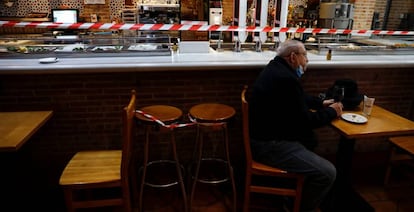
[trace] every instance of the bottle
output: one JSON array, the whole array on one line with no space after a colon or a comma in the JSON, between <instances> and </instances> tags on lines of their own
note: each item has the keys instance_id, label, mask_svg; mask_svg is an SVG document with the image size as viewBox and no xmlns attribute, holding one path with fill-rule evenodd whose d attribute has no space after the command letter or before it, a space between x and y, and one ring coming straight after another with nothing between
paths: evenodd
<instances>
[{"instance_id":1,"label":"bottle","mask_svg":"<svg viewBox=\"0 0 414 212\"><path fill-rule=\"evenodd\" d=\"M326 56L326 60L331 60L332 56L332 51L333 50L329 49Z\"/></svg>"},{"instance_id":2,"label":"bottle","mask_svg":"<svg viewBox=\"0 0 414 212\"><path fill-rule=\"evenodd\" d=\"M301 37L301 33L295 32L294 35L294 39L297 40L302 40L300 39ZM300 24L302 23L296 25L296 31L300 28Z\"/></svg>"},{"instance_id":3,"label":"bottle","mask_svg":"<svg viewBox=\"0 0 414 212\"><path fill-rule=\"evenodd\" d=\"M177 43L174 42L172 46L172 48L173 52L177 52L178 48L178 47Z\"/></svg>"}]
</instances>

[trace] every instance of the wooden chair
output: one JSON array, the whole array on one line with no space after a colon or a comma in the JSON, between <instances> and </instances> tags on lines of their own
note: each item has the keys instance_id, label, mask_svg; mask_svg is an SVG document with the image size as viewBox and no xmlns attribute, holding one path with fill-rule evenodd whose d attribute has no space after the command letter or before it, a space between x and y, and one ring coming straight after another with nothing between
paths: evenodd
<instances>
[{"instance_id":1,"label":"wooden chair","mask_svg":"<svg viewBox=\"0 0 414 212\"><path fill-rule=\"evenodd\" d=\"M384 185L388 187L389 185L390 187L390 179L392 168L392 166L394 166L398 163L400 163L404 161L413 161L414 157L414 136L401 136L399 137L393 137L389 138L389 142L391 143L391 150L384 180Z\"/></svg>"},{"instance_id":2,"label":"wooden chair","mask_svg":"<svg viewBox=\"0 0 414 212\"><path fill-rule=\"evenodd\" d=\"M123 118L123 137L122 150L100 150L82 151L75 154L66 166L60 178L60 185L63 188L67 211L75 211L76 209L115 206L122 207L122 211L131 212L130 189L129 180L131 167L132 145L132 134L133 130L136 106L136 93L133 89L129 103L123 110L122 116Z\"/></svg>"},{"instance_id":3,"label":"wooden chair","mask_svg":"<svg viewBox=\"0 0 414 212\"><path fill-rule=\"evenodd\" d=\"M251 150L250 144L249 129L249 116L248 112L249 108L248 103L246 99L246 94L249 86L245 86L241 94L242 111L243 125L243 137L245 150L246 164L245 189L243 211L248 212L249 211L250 193L259 193L283 196L293 197L294 199L293 212L298 212L300 209L301 200L301 196L304 179L303 175L294 173L290 173L284 170L277 168L268 166L257 162L253 160ZM282 180L291 179L294 183L294 187L277 187L271 186L255 185L252 181L252 176L261 176L274 177Z\"/></svg>"}]
</instances>

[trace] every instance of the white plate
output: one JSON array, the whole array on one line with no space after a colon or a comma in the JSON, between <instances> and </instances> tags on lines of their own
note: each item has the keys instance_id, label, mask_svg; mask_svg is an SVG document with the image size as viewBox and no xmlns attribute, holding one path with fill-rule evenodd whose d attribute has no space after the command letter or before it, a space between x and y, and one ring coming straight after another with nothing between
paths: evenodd
<instances>
[{"instance_id":1,"label":"white plate","mask_svg":"<svg viewBox=\"0 0 414 212\"><path fill-rule=\"evenodd\" d=\"M39 62L42 63L53 63L58 62L59 59L55 57L50 57L48 58L43 58L39 59Z\"/></svg>"},{"instance_id":2,"label":"white plate","mask_svg":"<svg viewBox=\"0 0 414 212\"><path fill-rule=\"evenodd\" d=\"M341 115L341 118L349 122L353 123L362 124L367 122L368 120L367 118L361 115L353 113L345 113Z\"/></svg>"}]
</instances>

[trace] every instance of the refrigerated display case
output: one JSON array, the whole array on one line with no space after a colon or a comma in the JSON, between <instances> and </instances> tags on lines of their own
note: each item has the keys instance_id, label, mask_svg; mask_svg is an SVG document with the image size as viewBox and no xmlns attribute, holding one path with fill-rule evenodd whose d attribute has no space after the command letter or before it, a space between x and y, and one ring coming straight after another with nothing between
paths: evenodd
<instances>
[{"instance_id":1,"label":"refrigerated display case","mask_svg":"<svg viewBox=\"0 0 414 212\"><path fill-rule=\"evenodd\" d=\"M313 53L324 55L330 50L332 51L332 54L339 55L354 55L358 54L365 55L369 55L402 54L400 55L409 54L414 54L414 37L405 35L401 36L395 35L374 35L368 36L330 35L322 35L316 36L309 37L305 43L306 48Z\"/></svg>"},{"instance_id":2,"label":"refrigerated display case","mask_svg":"<svg viewBox=\"0 0 414 212\"><path fill-rule=\"evenodd\" d=\"M4 36L0 37L0 58L34 58L57 57L112 57L161 56L169 56L172 54L171 49L171 38L167 35L149 35L130 37L120 35L116 35L108 34L98 34L77 36L35 37Z\"/></svg>"}]
</instances>

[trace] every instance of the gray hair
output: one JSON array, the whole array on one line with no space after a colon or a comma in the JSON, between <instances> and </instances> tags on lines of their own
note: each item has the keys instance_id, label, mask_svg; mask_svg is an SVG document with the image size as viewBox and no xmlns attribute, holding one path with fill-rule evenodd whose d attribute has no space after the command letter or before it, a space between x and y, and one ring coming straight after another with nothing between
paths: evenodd
<instances>
[{"instance_id":1,"label":"gray hair","mask_svg":"<svg viewBox=\"0 0 414 212\"><path fill-rule=\"evenodd\" d=\"M284 57L288 56L293 52L299 52L301 48L303 45L303 43L299 41L295 40L286 40L278 47L277 52L277 56Z\"/></svg>"}]
</instances>

